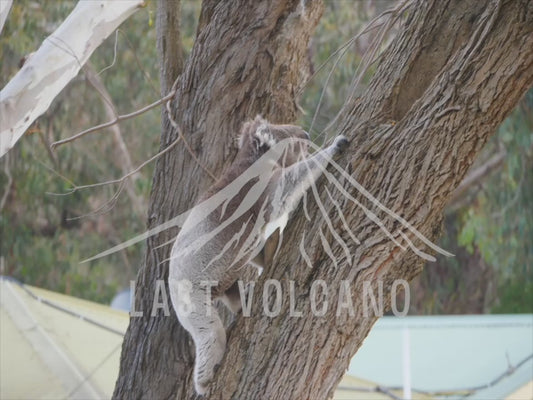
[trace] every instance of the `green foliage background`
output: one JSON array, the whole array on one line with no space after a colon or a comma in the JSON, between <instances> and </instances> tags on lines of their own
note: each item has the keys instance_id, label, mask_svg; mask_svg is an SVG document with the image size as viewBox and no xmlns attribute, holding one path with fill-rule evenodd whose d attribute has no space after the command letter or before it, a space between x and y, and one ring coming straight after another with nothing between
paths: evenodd
<instances>
[{"instance_id":1,"label":"green foliage background","mask_svg":"<svg viewBox=\"0 0 533 400\"><path fill-rule=\"evenodd\" d=\"M46 145L107 120L100 97L88 83L83 71L56 99L46 114L39 118L8 156L0 159L0 196L8 191L7 201L0 215L2 274L13 276L26 283L101 302L109 302L118 290L129 286L129 280L134 279L141 262L143 249L140 245L91 263L79 264L82 260L144 231L146 215L135 212L128 196L122 193L114 207L102 214L92 212L112 197L118 187L112 185L82 190L62 197L48 193L67 193L74 186L102 182L122 176L122 157L108 129L96 132L50 153ZM483 151L474 169L503 148L507 153L501 166L478 182L451 205L446 217L441 245L456 254L456 258L440 258L437 263L429 264L412 285L412 313L425 314L442 313L533 312L533 215L532 211L533 197L533 93L531 90ZM340 109L348 94L348 88L363 54L373 38L372 34L363 36L352 44L333 70L335 58L319 68L340 46L362 30L366 23L389 6L390 0L369 2L332 1L328 4L309 51L309 65L303 67L310 78L300 101L303 113L300 123L320 142L319 135ZM130 19L95 52L90 61L105 85L119 114L129 113L159 98L158 65L155 35L155 2L151 1ZM38 48L41 42L56 29L76 4L72 1L15 1L0 38L0 88L17 73L20 59ZM135 167L159 151L160 109L154 110L119 125ZM188 53L192 47L200 6L200 1L183 1L182 29L184 52ZM135 182L135 194L144 199L145 210L148 201L153 165L142 169ZM355 94L361 94L372 72L372 66ZM8 173L13 179L8 188Z\"/></svg>"}]
</instances>

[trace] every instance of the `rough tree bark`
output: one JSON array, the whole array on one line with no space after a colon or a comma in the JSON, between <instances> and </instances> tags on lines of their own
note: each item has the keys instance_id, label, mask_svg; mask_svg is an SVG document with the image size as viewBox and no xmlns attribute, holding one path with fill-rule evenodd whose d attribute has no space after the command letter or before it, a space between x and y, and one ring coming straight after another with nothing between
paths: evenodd
<instances>
[{"instance_id":1,"label":"rough tree bark","mask_svg":"<svg viewBox=\"0 0 533 400\"><path fill-rule=\"evenodd\" d=\"M430 240L437 238L444 206L487 139L533 82L533 4L526 0L423 0L413 2L401 30L382 56L371 83L362 98L347 106L337 129L352 141L340 164L384 205L401 215ZM362 304L363 282L369 281L376 292L380 281L388 303L394 279L410 280L422 269L423 261L410 250L402 251L354 204L329 184L330 191L362 244L351 241L333 204L322 198L337 232L351 248L352 265L329 231L315 203L308 201L309 222L300 210L293 217L284 236L299 241L305 231L305 247L314 267L308 269L294 242L286 241L273 265L257 280L251 318L237 317L228 330L228 347L207 399L319 399L331 397L349 362L377 319L373 314L364 318ZM323 10L320 2L269 0L258 2L204 0L195 46L179 80L177 99L173 107L174 117L180 123L192 150L209 171L219 171L230 162L235 151L234 138L242 121L260 113L274 122L294 122L297 110L294 97L303 81L307 42ZM114 398L196 398L191 381L193 350L189 337L173 315L150 317L154 298L155 280L167 278L169 246L156 247L170 239L176 232L166 232L148 240L147 256L137 280L136 309L145 311L143 318L132 318L123 345L120 373L115 390ZM183 146L160 159L155 170L149 214L149 228L161 223L191 207L198 194L212 181ZM376 214L398 241L406 243L399 230L420 248L427 251L424 244L358 192L347 180L340 180L345 190ZM262 311L262 286L268 277L281 281L284 291L280 316L268 319ZM328 283L329 312L323 317L311 316L309 291L311 282L321 279ZM335 315L342 280L349 280L356 316ZM303 318L289 317L288 280L296 281L295 309L303 311ZM333 265L316 232L322 230L338 263ZM162 133L161 146L165 147L178 136L167 124Z\"/></svg>"}]
</instances>

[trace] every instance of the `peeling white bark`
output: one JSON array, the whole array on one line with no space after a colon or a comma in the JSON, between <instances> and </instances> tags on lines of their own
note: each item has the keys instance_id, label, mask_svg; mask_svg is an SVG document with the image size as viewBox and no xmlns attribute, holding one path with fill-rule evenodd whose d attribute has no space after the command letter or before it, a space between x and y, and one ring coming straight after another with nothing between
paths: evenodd
<instances>
[{"instance_id":1,"label":"peeling white bark","mask_svg":"<svg viewBox=\"0 0 533 400\"><path fill-rule=\"evenodd\" d=\"M27 61L22 68L15 76L0 92L0 157L12 148L32 123L47 110L53 100L61 91L77 74L96 48L125 20L145 3L141 0L103 0L99 1L81 0L67 18L55 32L43 41L42 45Z\"/></svg>"}]
</instances>

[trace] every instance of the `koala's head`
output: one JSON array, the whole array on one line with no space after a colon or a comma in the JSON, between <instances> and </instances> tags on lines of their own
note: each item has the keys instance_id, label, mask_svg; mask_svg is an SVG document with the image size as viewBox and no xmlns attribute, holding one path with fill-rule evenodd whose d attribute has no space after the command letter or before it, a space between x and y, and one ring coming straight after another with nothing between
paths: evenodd
<instances>
[{"instance_id":1,"label":"koala's head","mask_svg":"<svg viewBox=\"0 0 533 400\"><path fill-rule=\"evenodd\" d=\"M239 139L239 149L244 151L251 152L258 158L264 154L276 144L286 139L289 139L288 146L284 147L285 151L280 157L279 162L285 166L292 164L306 157L308 153L308 145L309 135L301 127L293 125L282 125L272 124L258 115L255 119L244 124Z\"/></svg>"}]
</instances>

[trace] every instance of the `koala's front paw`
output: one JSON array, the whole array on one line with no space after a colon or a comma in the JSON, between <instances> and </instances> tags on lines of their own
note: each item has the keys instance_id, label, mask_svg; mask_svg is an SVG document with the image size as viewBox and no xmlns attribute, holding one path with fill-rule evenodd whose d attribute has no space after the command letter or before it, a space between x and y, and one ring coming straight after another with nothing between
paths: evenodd
<instances>
[{"instance_id":1,"label":"koala's front paw","mask_svg":"<svg viewBox=\"0 0 533 400\"><path fill-rule=\"evenodd\" d=\"M348 147L349 143L348 139L344 136L342 135L340 135L336 137L334 141L334 145L339 152L341 152L345 150Z\"/></svg>"}]
</instances>

